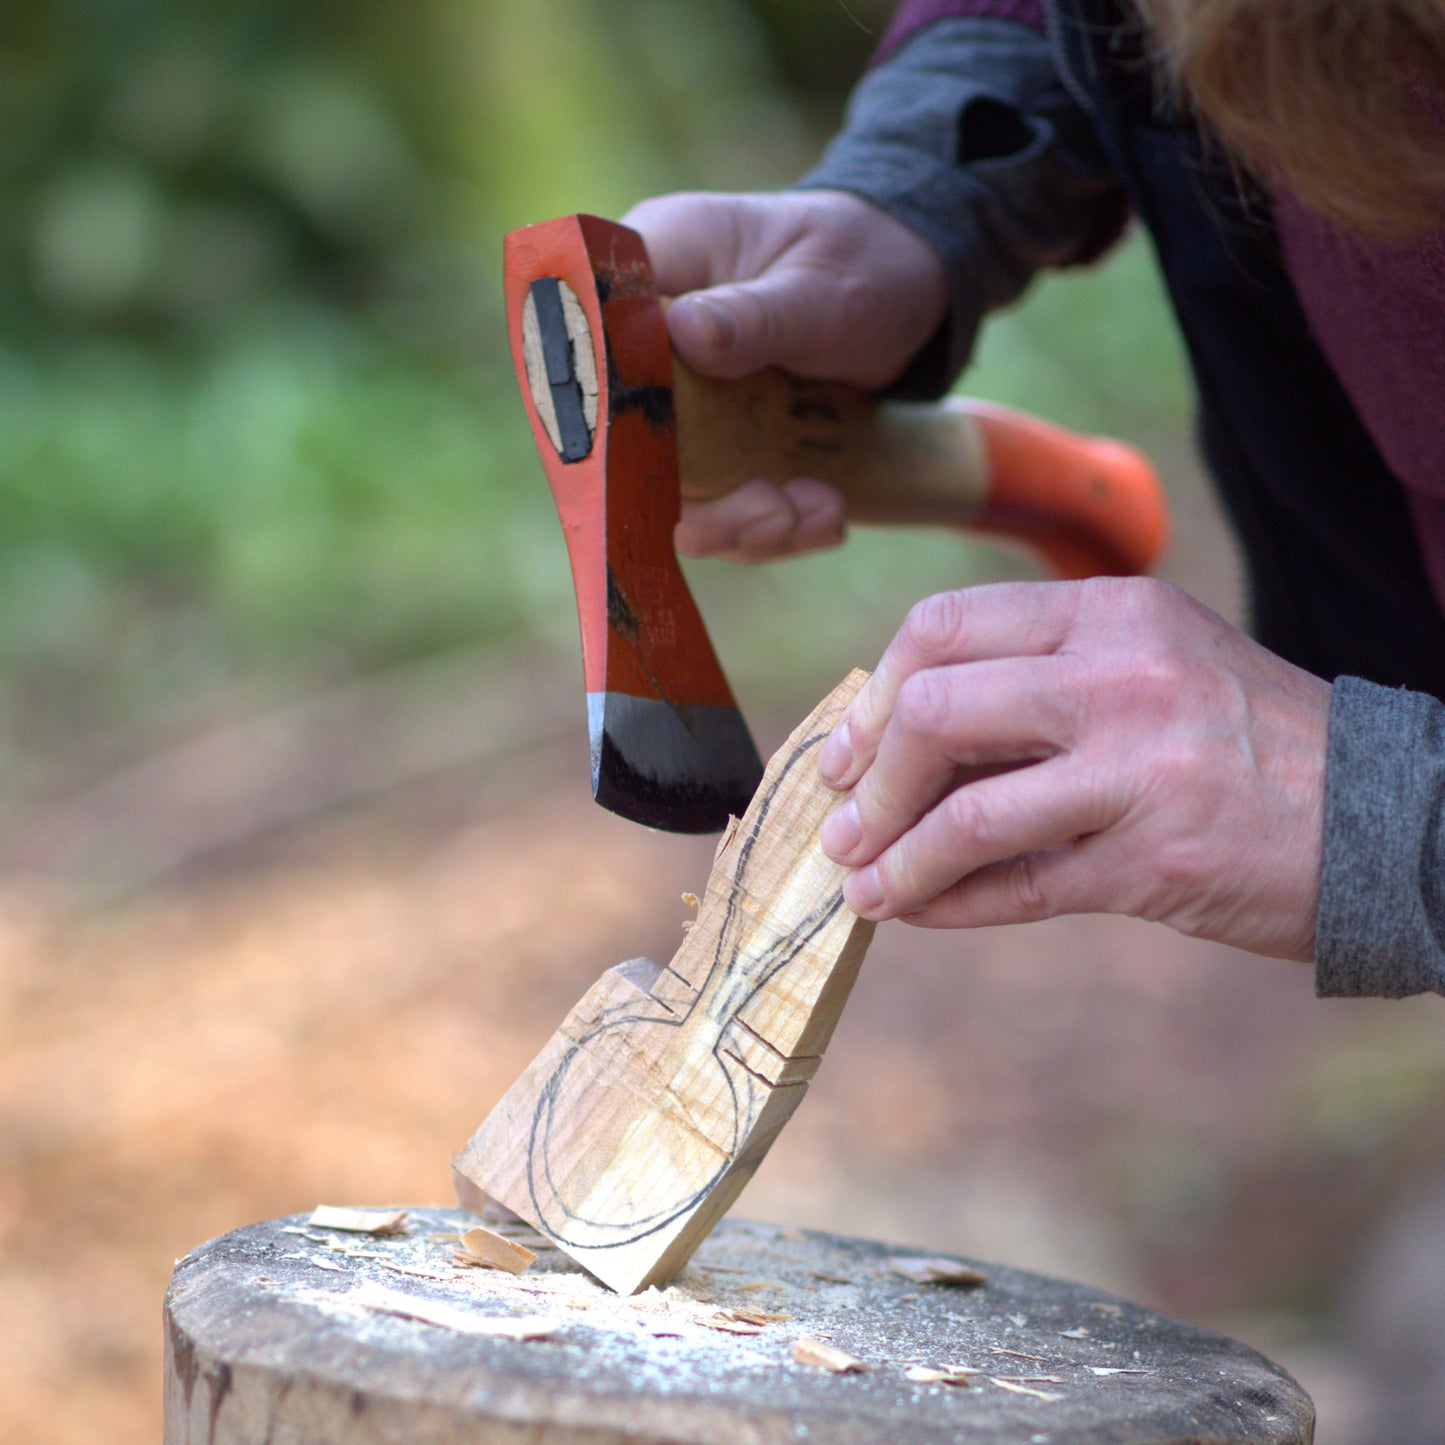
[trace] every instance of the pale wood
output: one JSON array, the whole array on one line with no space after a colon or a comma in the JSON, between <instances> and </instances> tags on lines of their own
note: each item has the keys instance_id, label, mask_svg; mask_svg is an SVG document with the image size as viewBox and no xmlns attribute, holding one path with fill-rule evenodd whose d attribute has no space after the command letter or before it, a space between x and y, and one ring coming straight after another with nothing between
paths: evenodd
<instances>
[{"instance_id":1,"label":"pale wood","mask_svg":"<svg viewBox=\"0 0 1445 1445\"><path fill-rule=\"evenodd\" d=\"M866 1368L860 1360L844 1351L824 1341L804 1335L794 1342L792 1353L794 1361L799 1364L823 1369L832 1373L862 1373Z\"/></svg>"},{"instance_id":2,"label":"pale wood","mask_svg":"<svg viewBox=\"0 0 1445 1445\"><path fill-rule=\"evenodd\" d=\"M381 1235L400 1233L405 1229L408 1217L408 1210L367 1210L324 1205L317 1205L308 1220L309 1225L341 1231Z\"/></svg>"},{"instance_id":3,"label":"pale wood","mask_svg":"<svg viewBox=\"0 0 1445 1445\"><path fill-rule=\"evenodd\" d=\"M538 1257L532 1250L487 1228L476 1226L465 1230L460 1237L460 1243L466 1256L481 1264L515 1274L525 1271Z\"/></svg>"},{"instance_id":4,"label":"pale wood","mask_svg":"<svg viewBox=\"0 0 1445 1445\"><path fill-rule=\"evenodd\" d=\"M817 833L837 797L816 775L816 753L867 676L856 671L805 720L771 761L747 814L724 835L697 919L667 968L641 958L609 970L591 989L457 1157L454 1165L472 1184L520 1215L611 1287L627 1294L671 1279L730 1206L801 1099L838 1021L873 932L842 900L844 869L825 857Z\"/></svg>"},{"instance_id":5,"label":"pale wood","mask_svg":"<svg viewBox=\"0 0 1445 1445\"><path fill-rule=\"evenodd\" d=\"M990 1264L985 1287L963 1290L913 1285L889 1268L896 1256L925 1252L726 1218L671 1289L617 1297L553 1247L524 1275L451 1267L454 1236L467 1222L461 1211L417 1207L409 1235L356 1239L335 1270L319 1270L291 1233L306 1216L249 1226L193 1251L178 1263L164 1309L166 1445L808 1445L1020 1445L1042 1435L1057 1445L1309 1445L1313 1411L1289 1376L1241 1344L1081 1286ZM838 1374L796 1363L792 1347L804 1335L861 1360L867 1372ZM739 1335L716 1327L727 1316L765 1320ZM748 1284L768 1281L766 1317Z\"/></svg>"},{"instance_id":6,"label":"pale wood","mask_svg":"<svg viewBox=\"0 0 1445 1445\"><path fill-rule=\"evenodd\" d=\"M868 523L967 525L986 502L990 485L989 460L981 429L966 400L952 398L934 404L882 403L868 393L838 384L800 379L774 367L738 380L722 381L698 375L674 355L674 388L682 496L692 500L721 496L747 479L760 478L780 483L801 475L836 485L846 500L850 520Z\"/></svg>"}]
</instances>

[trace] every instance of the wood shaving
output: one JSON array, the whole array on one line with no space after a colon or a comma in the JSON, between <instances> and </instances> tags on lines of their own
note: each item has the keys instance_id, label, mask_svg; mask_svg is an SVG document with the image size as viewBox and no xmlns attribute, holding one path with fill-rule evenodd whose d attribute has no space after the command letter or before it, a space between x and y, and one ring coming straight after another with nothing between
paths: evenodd
<instances>
[{"instance_id":1,"label":"wood shaving","mask_svg":"<svg viewBox=\"0 0 1445 1445\"><path fill-rule=\"evenodd\" d=\"M456 1269L442 1271L406 1266L384 1260L380 1262L381 1268L397 1274L447 1282L455 1281L459 1277Z\"/></svg>"},{"instance_id":2,"label":"wood shaving","mask_svg":"<svg viewBox=\"0 0 1445 1445\"><path fill-rule=\"evenodd\" d=\"M343 1272L343 1266L336 1262L319 1256L310 1256L309 1261L313 1266L330 1271L339 1272Z\"/></svg>"},{"instance_id":3,"label":"wood shaving","mask_svg":"<svg viewBox=\"0 0 1445 1445\"><path fill-rule=\"evenodd\" d=\"M815 1270L810 1270L809 1273L812 1277L829 1283L840 1284L850 1284L854 1282L850 1279L825 1273Z\"/></svg>"},{"instance_id":4,"label":"wood shaving","mask_svg":"<svg viewBox=\"0 0 1445 1445\"><path fill-rule=\"evenodd\" d=\"M1037 1363L1049 1363L1045 1357L997 1346L989 1346L990 1353L1028 1360Z\"/></svg>"},{"instance_id":5,"label":"wood shaving","mask_svg":"<svg viewBox=\"0 0 1445 1445\"><path fill-rule=\"evenodd\" d=\"M762 1280L755 1280L737 1286L741 1291L750 1292L764 1289L773 1290L778 1290L784 1287L774 1282Z\"/></svg>"},{"instance_id":6,"label":"wood shaving","mask_svg":"<svg viewBox=\"0 0 1445 1445\"><path fill-rule=\"evenodd\" d=\"M975 1286L985 1284L988 1277L979 1270L956 1261L939 1257L897 1256L888 1261L888 1270L915 1283L963 1286Z\"/></svg>"},{"instance_id":7,"label":"wood shaving","mask_svg":"<svg viewBox=\"0 0 1445 1445\"><path fill-rule=\"evenodd\" d=\"M483 1316L440 1302L420 1299L367 1281L344 1297L348 1302L376 1312L398 1316L472 1335L517 1340L546 1339L560 1328L560 1320L549 1316Z\"/></svg>"},{"instance_id":8,"label":"wood shaving","mask_svg":"<svg viewBox=\"0 0 1445 1445\"><path fill-rule=\"evenodd\" d=\"M867 1367L859 1360L840 1349L817 1338L805 1336L797 1338L793 1346L793 1359L799 1364L824 1369L832 1374L863 1373Z\"/></svg>"},{"instance_id":9,"label":"wood shaving","mask_svg":"<svg viewBox=\"0 0 1445 1445\"><path fill-rule=\"evenodd\" d=\"M1090 1333L1088 1329L1081 1327L1077 1327L1059 1332L1062 1338L1082 1340L1090 1338Z\"/></svg>"},{"instance_id":10,"label":"wood shaving","mask_svg":"<svg viewBox=\"0 0 1445 1445\"><path fill-rule=\"evenodd\" d=\"M1118 1375L1151 1375L1155 1372L1151 1370L1140 1368L1091 1366L1091 1370L1094 1375L1100 1377L1106 1377Z\"/></svg>"},{"instance_id":11,"label":"wood shaving","mask_svg":"<svg viewBox=\"0 0 1445 1445\"><path fill-rule=\"evenodd\" d=\"M1117 1304L1109 1303L1093 1302L1088 1306L1095 1311L1115 1317L1122 1317L1123 1307Z\"/></svg>"},{"instance_id":12,"label":"wood shaving","mask_svg":"<svg viewBox=\"0 0 1445 1445\"><path fill-rule=\"evenodd\" d=\"M365 1210L323 1205L318 1205L307 1222L313 1227L381 1236L404 1233L409 1211L404 1209L387 1211Z\"/></svg>"},{"instance_id":13,"label":"wood shaving","mask_svg":"<svg viewBox=\"0 0 1445 1445\"><path fill-rule=\"evenodd\" d=\"M695 912L699 909L700 903L699 896L692 892L688 891L681 894L681 901L688 907Z\"/></svg>"},{"instance_id":14,"label":"wood shaving","mask_svg":"<svg viewBox=\"0 0 1445 1445\"><path fill-rule=\"evenodd\" d=\"M989 1377L992 1383L999 1387L1012 1392L1032 1397L1050 1403L1061 1401L1064 1397L1060 1394L1036 1389L1010 1380L994 1377Z\"/></svg>"},{"instance_id":15,"label":"wood shaving","mask_svg":"<svg viewBox=\"0 0 1445 1445\"><path fill-rule=\"evenodd\" d=\"M704 1318L698 1322L709 1328L730 1333L752 1335L762 1333L765 1325L736 1317L732 1311L719 1311L712 1315Z\"/></svg>"},{"instance_id":16,"label":"wood shaving","mask_svg":"<svg viewBox=\"0 0 1445 1445\"><path fill-rule=\"evenodd\" d=\"M1067 1384L1065 1378L1054 1375L1031 1375L1025 1376L999 1377L998 1383L1028 1384Z\"/></svg>"},{"instance_id":17,"label":"wood shaving","mask_svg":"<svg viewBox=\"0 0 1445 1445\"><path fill-rule=\"evenodd\" d=\"M904 1371L905 1378L914 1383L933 1384L940 1384L952 1387L972 1388L972 1376L983 1372L959 1368L945 1368L925 1366L914 1366Z\"/></svg>"},{"instance_id":18,"label":"wood shaving","mask_svg":"<svg viewBox=\"0 0 1445 1445\"><path fill-rule=\"evenodd\" d=\"M462 1248L461 1259L467 1262L516 1274L522 1273L537 1259L536 1253L517 1242L483 1226L473 1226L460 1235Z\"/></svg>"}]
</instances>

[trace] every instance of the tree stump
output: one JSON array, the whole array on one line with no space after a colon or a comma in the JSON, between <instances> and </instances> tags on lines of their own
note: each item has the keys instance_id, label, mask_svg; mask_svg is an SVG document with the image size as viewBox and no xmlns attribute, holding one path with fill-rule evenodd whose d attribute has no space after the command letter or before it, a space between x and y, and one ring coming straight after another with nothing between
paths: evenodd
<instances>
[{"instance_id":1,"label":"tree stump","mask_svg":"<svg viewBox=\"0 0 1445 1445\"><path fill-rule=\"evenodd\" d=\"M1290 1377L1258 1353L1227 1338L1081 1286L1014 1269L965 1261L984 1275L983 1283L939 1282L913 1248L725 1220L670 1288L625 1298L612 1293L523 1225L496 1228L539 1254L521 1275L459 1264L457 1236L478 1221L460 1210L412 1209L404 1234L376 1237L311 1226L304 1216L249 1226L204 1245L179 1262L166 1301L165 1445L730 1445L953 1445L1186 1445L1308 1445L1313 1436L1313 1405Z\"/></svg>"}]
</instances>

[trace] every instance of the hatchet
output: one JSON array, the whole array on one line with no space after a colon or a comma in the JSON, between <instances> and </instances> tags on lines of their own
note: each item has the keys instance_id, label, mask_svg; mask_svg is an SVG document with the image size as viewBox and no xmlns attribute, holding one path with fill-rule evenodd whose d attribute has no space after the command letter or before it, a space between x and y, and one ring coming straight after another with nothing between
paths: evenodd
<instances>
[{"instance_id":1,"label":"hatchet","mask_svg":"<svg viewBox=\"0 0 1445 1445\"><path fill-rule=\"evenodd\" d=\"M679 566L672 541L682 499L716 498L752 478L816 477L840 488L851 521L946 524L1023 543L1063 578L1143 572L1164 548L1169 524L1162 489L1147 459L1121 442L1080 436L993 404L960 399L925 405L888 402L846 385L803 380L773 368L739 381L719 381L694 374L671 352L663 309L642 238L628 227L594 216L576 215L515 230L506 237L504 273L509 335L525 405L565 533L579 610L594 796L604 807L643 824L677 832L716 832L744 811L762 775L761 763Z\"/></svg>"}]
</instances>

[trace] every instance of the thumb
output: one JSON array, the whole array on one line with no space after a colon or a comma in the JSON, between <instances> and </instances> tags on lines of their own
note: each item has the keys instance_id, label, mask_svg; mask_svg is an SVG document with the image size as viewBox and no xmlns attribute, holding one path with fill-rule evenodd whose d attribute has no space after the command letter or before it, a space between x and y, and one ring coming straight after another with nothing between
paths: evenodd
<instances>
[{"instance_id":1,"label":"thumb","mask_svg":"<svg viewBox=\"0 0 1445 1445\"><path fill-rule=\"evenodd\" d=\"M754 280L724 284L680 296L669 309L668 324L673 347L687 364L702 374L728 379L746 376L768 366L780 366L800 376L837 376L840 363L847 366L827 323L833 310L825 283L817 273L801 268L780 267Z\"/></svg>"}]
</instances>

